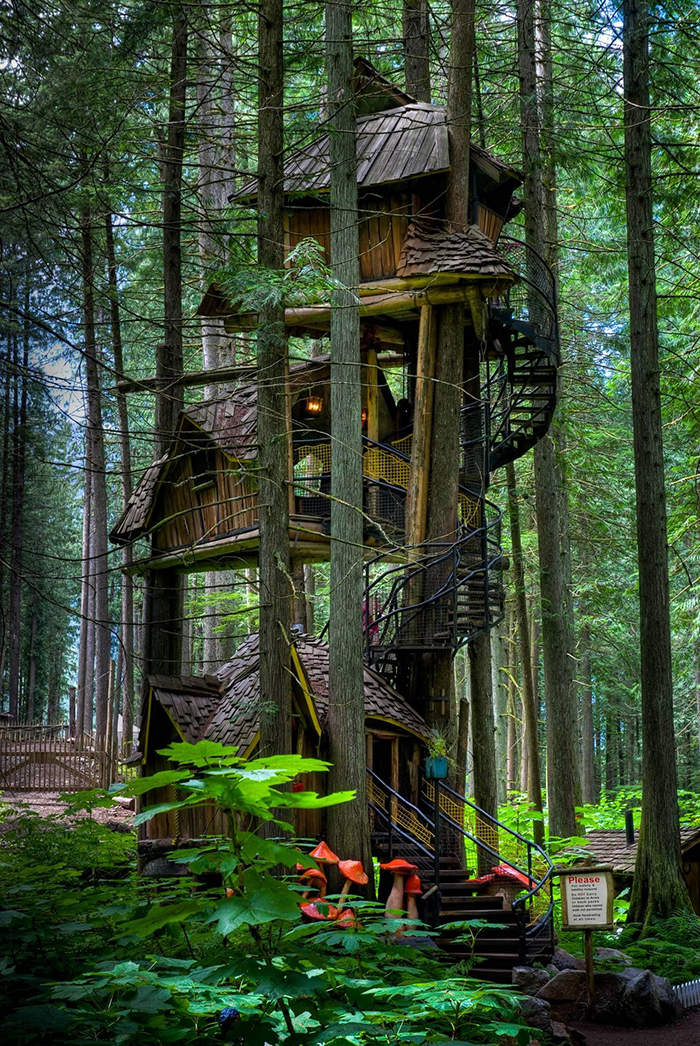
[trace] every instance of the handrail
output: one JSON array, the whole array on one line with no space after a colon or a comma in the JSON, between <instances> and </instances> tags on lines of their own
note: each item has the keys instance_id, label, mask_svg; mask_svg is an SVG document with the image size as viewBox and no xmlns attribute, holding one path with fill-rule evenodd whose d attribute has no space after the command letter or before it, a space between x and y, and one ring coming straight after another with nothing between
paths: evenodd
<instances>
[{"instance_id":1,"label":"handrail","mask_svg":"<svg viewBox=\"0 0 700 1046\"><path fill-rule=\"evenodd\" d=\"M513 907L520 907L525 908L527 903L544 887L551 876L554 866L546 851L536 841L528 839L513 829L505 825L492 815L485 811L450 787L442 783L441 790L475 811L480 817L488 819L491 823L520 841L527 847L529 851L535 850L544 858L547 867L544 875L538 880L533 879L530 869L526 872L511 861L498 855L499 859L527 876L530 883L535 883L528 892L513 901ZM460 831L464 836L476 842L477 845L493 854L494 852L488 845L477 839L476 840L456 822L441 810L441 816Z\"/></svg>"}]
</instances>

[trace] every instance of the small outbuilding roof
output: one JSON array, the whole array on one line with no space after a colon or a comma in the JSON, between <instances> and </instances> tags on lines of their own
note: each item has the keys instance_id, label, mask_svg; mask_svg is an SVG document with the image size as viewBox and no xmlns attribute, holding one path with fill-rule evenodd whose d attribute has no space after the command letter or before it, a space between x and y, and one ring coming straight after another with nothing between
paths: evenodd
<instances>
[{"instance_id":1,"label":"small outbuilding roof","mask_svg":"<svg viewBox=\"0 0 700 1046\"><path fill-rule=\"evenodd\" d=\"M259 731L259 712L260 692L259 671L260 659L258 634L252 634L241 646L233 659L221 667L216 674L203 677L150 677L153 698L163 707L185 740L191 743L206 739L238 747L241 754L250 752L257 742ZM329 697L329 645L318 638L303 635L296 638L291 648L291 667L306 702L308 714L319 734L327 721ZM431 732L422 717L377 673L364 668L365 717L395 726L422 739L428 740Z\"/></svg>"},{"instance_id":2,"label":"small outbuilding roof","mask_svg":"<svg viewBox=\"0 0 700 1046\"><path fill-rule=\"evenodd\" d=\"M586 833L586 842L581 848L587 851L601 864L611 865L615 874L632 876L634 872L637 853L638 836L629 847L626 842L626 834L624 830L614 830L596 829ZM700 826L680 826L681 846L683 853L694 845L700 842Z\"/></svg>"},{"instance_id":3,"label":"small outbuilding roof","mask_svg":"<svg viewBox=\"0 0 700 1046\"><path fill-rule=\"evenodd\" d=\"M413 220L408 227L404 241L397 271L398 277L425 276L440 273L451 273L468 276L491 277L495 279L506 277L514 279L516 275L489 238L475 225L469 226L463 231L451 231L432 222L423 220Z\"/></svg>"}]
</instances>

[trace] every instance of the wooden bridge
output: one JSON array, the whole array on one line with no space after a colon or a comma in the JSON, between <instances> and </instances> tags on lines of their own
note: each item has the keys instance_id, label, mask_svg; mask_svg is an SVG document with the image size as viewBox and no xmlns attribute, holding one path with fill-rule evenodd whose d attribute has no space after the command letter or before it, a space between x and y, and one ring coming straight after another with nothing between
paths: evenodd
<instances>
[{"instance_id":1,"label":"wooden bridge","mask_svg":"<svg viewBox=\"0 0 700 1046\"><path fill-rule=\"evenodd\" d=\"M8 793L47 792L71 792L106 786L130 773L116 751L87 733L71 737L68 724L38 725L0 726L0 791Z\"/></svg>"}]
</instances>

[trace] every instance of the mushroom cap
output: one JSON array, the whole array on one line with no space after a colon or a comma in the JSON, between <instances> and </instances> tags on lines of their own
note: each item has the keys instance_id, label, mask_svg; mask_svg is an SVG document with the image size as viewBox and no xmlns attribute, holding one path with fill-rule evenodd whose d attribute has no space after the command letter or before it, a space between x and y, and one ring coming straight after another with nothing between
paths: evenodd
<instances>
[{"instance_id":1,"label":"mushroom cap","mask_svg":"<svg viewBox=\"0 0 700 1046\"><path fill-rule=\"evenodd\" d=\"M404 892L409 895L420 896L422 895L422 891L420 879L417 874L413 873L408 878L404 886Z\"/></svg>"},{"instance_id":2,"label":"mushroom cap","mask_svg":"<svg viewBox=\"0 0 700 1046\"><path fill-rule=\"evenodd\" d=\"M346 926L355 925L357 920L353 911L349 908L342 911L337 918L337 924L340 926Z\"/></svg>"},{"instance_id":3,"label":"mushroom cap","mask_svg":"<svg viewBox=\"0 0 700 1046\"><path fill-rule=\"evenodd\" d=\"M306 902L300 906L300 910L306 918L315 921L334 921L338 916L338 908L332 905L313 901L315 902ZM322 905L323 911L321 910Z\"/></svg>"},{"instance_id":4,"label":"mushroom cap","mask_svg":"<svg viewBox=\"0 0 700 1046\"><path fill-rule=\"evenodd\" d=\"M381 869L390 872L395 875L410 875L418 871L417 866L403 859L398 858L387 863L379 865Z\"/></svg>"},{"instance_id":5,"label":"mushroom cap","mask_svg":"<svg viewBox=\"0 0 700 1046\"><path fill-rule=\"evenodd\" d=\"M295 867L301 873L299 877L300 881L308 880L309 881L318 881L322 883L327 883L327 878L321 869L309 868L304 868L300 864Z\"/></svg>"},{"instance_id":6,"label":"mushroom cap","mask_svg":"<svg viewBox=\"0 0 700 1046\"><path fill-rule=\"evenodd\" d=\"M323 840L316 847L315 849L310 852L309 856L318 861L338 865L340 859L333 852Z\"/></svg>"},{"instance_id":7,"label":"mushroom cap","mask_svg":"<svg viewBox=\"0 0 700 1046\"><path fill-rule=\"evenodd\" d=\"M363 885L367 884L368 880L368 876L364 870L361 862L356 860L340 861L338 867L341 873L346 879L358 884Z\"/></svg>"}]
</instances>

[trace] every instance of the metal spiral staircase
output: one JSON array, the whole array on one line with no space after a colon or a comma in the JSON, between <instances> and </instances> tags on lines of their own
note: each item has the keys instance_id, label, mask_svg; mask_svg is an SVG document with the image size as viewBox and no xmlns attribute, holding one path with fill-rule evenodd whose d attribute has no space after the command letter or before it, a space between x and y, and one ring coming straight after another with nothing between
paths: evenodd
<instances>
[{"instance_id":1,"label":"metal spiral staircase","mask_svg":"<svg viewBox=\"0 0 700 1046\"><path fill-rule=\"evenodd\" d=\"M409 650L456 649L491 628L503 618L502 551L500 543L501 511L486 495L489 473L527 453L547 432L555 409L559 350L555 278L544 260L521 241L502 237L498 247L522 277L505 298L491 306L489 339L480 401L461 409L461 474L467 481L459 486L459 518L454 542L427 542L417 549L398 545L381 552L365 565L365 646L367 662L394 680L399 654ZM403 457L407 487L410 457L391 448L397 458Z\"/></svg>"}]
</instances>

